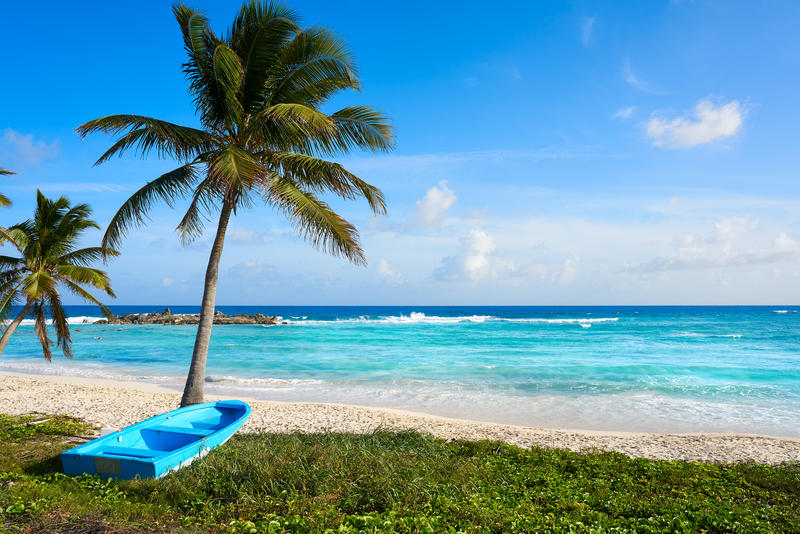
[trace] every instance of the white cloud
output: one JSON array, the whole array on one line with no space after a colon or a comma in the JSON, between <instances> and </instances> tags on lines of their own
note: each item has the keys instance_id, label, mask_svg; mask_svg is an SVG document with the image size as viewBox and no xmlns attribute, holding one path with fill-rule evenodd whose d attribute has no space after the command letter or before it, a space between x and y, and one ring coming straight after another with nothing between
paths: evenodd
<instances>
[{"instance_id":1,"label":"white cloud","mask_svg":"<svg viewBox=\"0 0 800 534\"><path fill-rule=\"evenodd\" d=\"M48 145L43 141L33 142L33 134L21 134L7 127L2 138L3 152L11 154L6 157L16 160L17 165L24 166L36 166L43 160L55 158L60 152L59 144L57 140Z\"/></svg>"},{"instance_id":2,"label":"white cloud","mask_svg":"<svg viewBox=\"0 0 800 534\"><path fill-rule=\"evenodd\" d=\"M260 245L265 243L265 240L269 240L264 235L246 227L236 227L227 239L232 243L241 244Z\"/></svg>"},{"instance_id":3,"label":"white cloud","mask_svg":"<svg viewBox=\"0 0 800 534\"><path fill-rule=\"evenodd\" d=\"M416 203L417 207L414 215L414 219L416 223L431 230L436 230L441 226L442 218L446 210L450 208L457 200L457 196L446 185L447 181L444 180L439 183L438 187L434 187L428 190L424 198Z\"/></svg>"},{"instance_id":4,"label":"white cloud","mask_svg":"<svg viewBox=\"0 0 800 534\"><path fill-rule=\"evenodd\" d=\"M629 107L623 108L615 112L612 116L612 118L618 118L622 120L628 120L633 114L637 110L637 106L631 106Z\"/></svg>"},{"instance_id":5,"label":"white cloud","mask_svg":"<svg viewBox=\"0 0 800 534\"><path fill-rule=\"evenodd\" d=\"M693 112L695 120L684 117L680 117L670 120L653 116L647 123L647 134L656 146L662 146L670 148L692 148L701 144L707 144L718 140L732 137L740 131L747 109L736 100L723 105L717 106L709 98L699 101Z\"/></svg>"},{"instance_id":6,"label":"white cloud","mask_svg":"<svg viewBox=\"0 0 800 534\"><path fill-rule=\"evenodd\" d=\"M581 36L584 46L588 46L591 44L592 38L593 29L596 22L596 18L583 17L581 24Z\"/></svg>"},{"instance_id":7,"label":"white cloud","mask_svg":"<svg viewBox=\"0 0 800 534\"><path fill-rule=\"evenodd\" d=\"M406 281L402 275L398 273L395 273L388 263L385 259L381 259L378 265L378 271L382 276L385 282L391 285L397 285L404 284Z\"/></svg>"},{"instance_id":8,"label":"white cloud","mask_svg":"<svg viewBox=\"0 0 800 534\"><path fill-rule=\"evenodd\" d=\"M162 282L165 287L171 285L175 282L171 279L166 277L162 279Z\"/></svg>"},{"instance_id":9,"label":"white cloud","mask_svg":"<svg viewBox=\"0 0 800 534\"><path fill-rule=\"evenodd\" d=\"M752 240L744 244L744 240L758 225L758 219L732 217L717 223L711 232L705 236L689 234L673 241L674 252L664 257L657 257L646 263L635 263L624 266L623 272L661 273L671 271L752 265L773 264L800 260L800 243L789 238L786 233L780 231L776 237L765 243L762 237L753 247Z\"/></svg>"},{"instance_id":10,"label":"white cloud","mask_svg":"<svg viewBox=\"0 0 800 534\"><path fill-rule=\"evenodd\" d=\"M434 279L438 281L455 280L465 280L476 281L491 275L489 256L496 246L492 237L481 231L473 229L470 233L459 237L459 247L454 255L441 259L443 266L434 270Z\"/></svg>"}]
</instances>

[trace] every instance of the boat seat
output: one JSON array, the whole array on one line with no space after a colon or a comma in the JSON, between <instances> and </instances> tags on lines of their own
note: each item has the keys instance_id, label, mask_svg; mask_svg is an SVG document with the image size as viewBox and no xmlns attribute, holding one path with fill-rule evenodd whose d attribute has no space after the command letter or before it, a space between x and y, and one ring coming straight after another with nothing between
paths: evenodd
<instances>
[{"instance_id":1,"label":"boat seat","mask_svg":"<svg viewBox=\"0 0 800 534\"><path fill-rule=\"evenodd\" d=\"M116 457L121 456L132 458L151 459L155 459L171 453L173 451L158 451L128 447L103 446L100 450L103 454L111 455Z\"/></svg>"},{"instance_id":2,"label":"boat seat","mask_svg":"<svg viewBox=\"0 0 800 534\"><path fill-rule=\"evenodd\" d=\"M206 437L212 434L215 430L197 428L181 427L166 425L154 425L141 429L145 430L183 434L193 435L202 437Z\"/></svg>"}]
</instances>

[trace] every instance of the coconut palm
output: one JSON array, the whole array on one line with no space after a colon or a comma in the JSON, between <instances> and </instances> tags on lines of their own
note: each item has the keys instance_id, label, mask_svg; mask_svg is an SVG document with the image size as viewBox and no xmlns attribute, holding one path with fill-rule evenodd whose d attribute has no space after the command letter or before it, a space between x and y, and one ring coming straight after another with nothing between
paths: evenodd
<instances>
[{"instance_id":1,"label":"coconut palm","mask_svg":"<svg viewBox=\"0 0 800 534\"><path fill-rule=\"evenodd\" d=\"M95 131L120 136L96 164L134 148L142 157L154 151L158 156L178 159L182 165L145 185L124 203L109 225L101 245L116 248L131 227L143 225L149 211L158 200L172 207L178 199L189 199L188 209L176 230L185 246L202 234L205 215L219 208L219 220L207 267L199 325L181 406L203 402L203 384L212 325L218 272L226 230L231 216L260 202L285 214L311 245L335 256L344 257L356 264L366 264L357 229L333 211L318 195L329 192L346 199L364 198L376 215L386 213L383 193L327 158L358 148L386 152L394 145L393 130L386 116L367 106L352 106L328 115L320 108L336 94L347 89L360 89L360 80L353 56L342 39L324 27L301 28L298 15L284 4L254 1L244 3L224 37L217 37L203 13L179 3L172 8L181 30L188 59L183 67L202 127L192 128L137 115L114 115L89 122L76 129L82 138Z\"/></svg>"},{"instance_id":2,"label":"coconut palm","mask_svg":"<svg viewBox=\"0 0 800 534\"><path fill-rule=\"evenodd\" d=\"M6 328L0 340L0 356L6 346L11 335L29 312L33 311L36 332L42 345L45 359L51 361L51 342L47 332L47 312L48 308L57 338L57 345L68 359L72 357L72 344L67 317L62 305L58 285L66 287L69 291L87 301L98 305L107 317L111 312L82 286L92 286L114 297L107 274L103 271L89 267L92 262L99 261L105 255L117 256L117 252L111 249L103 250L99 247L77 249L77 243L82 233L89 228L100 228L96 222L89 219L91 208L83 203L71 207L66 196L52 201L37 190L37 205L32 219L8 228L0 228L0 244L11 243L19 252L22 257L0 256L0 319L4 322L9 319L15 306L23 302L22 309Z\"/></svg>"},{"instance_id":3,"label":"coconut palm","mask_svg":"<svg viewBox=\"0 0 800 534\"><path fill-rule=\"evenodd\" d=\"M0 207L8 207L12 205L12 201L7 197L1 194L0 195ZM16 173L6 170L0 167L0 175L12 175Z\"/></svg>"}]
</instances>

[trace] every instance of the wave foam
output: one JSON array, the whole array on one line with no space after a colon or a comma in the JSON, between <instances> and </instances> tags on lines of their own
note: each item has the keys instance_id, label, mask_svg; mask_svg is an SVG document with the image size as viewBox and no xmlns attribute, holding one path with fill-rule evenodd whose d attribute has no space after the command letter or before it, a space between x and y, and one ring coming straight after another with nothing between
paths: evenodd
<instances>
[{"instance_id":1,"label":"wave foam","mask_svg":"<svg viewBox=\"0 0 800 534\"><path fill-rule=\"evenodd\" d=\"M242 385L258 385L275 386L298 385L320 384L324 382L319 380L307 379L287 379L265 378L253 378L249 379L232 376L219 376L209 375L205 377L205 382L210 383L220 383Z\"/></svg>"},{"instance_id":2,"label":"wave foam","mask_svg":"<svg viewBox=\"0 0 800 534\"><path fill-rule=\"evenodd\" d=\"M68 317L68 324L72 325L87 324L91 324L98 320L103 319L103 317L83 316L79 316L75 317ZM36 323L34 319L23 319L20 324L22 326L32 326ZM46 323L48 325L52 325L52 319L48 319Z\"/></svg>"},{"instance_id":3,"label":"wave foam","mask_svg":"<svg viewBox=\"0 0 800 534\"><path fill-rule=\"evenodd\" d=\"M619 317L607 318L569 318L557 319L535 318L528 319L506 318L484 315L458 316L451 317L437 316L429 316L422 312L411 312L408 316L404 315L374 318L363 316L345 319L325 320L288 320L289 324L303 325L354 323L373 324L443 324L476 323L494 322L556 324L579 324L586 327L592 324L619 321Z\"/></svg>"}]
</instances>

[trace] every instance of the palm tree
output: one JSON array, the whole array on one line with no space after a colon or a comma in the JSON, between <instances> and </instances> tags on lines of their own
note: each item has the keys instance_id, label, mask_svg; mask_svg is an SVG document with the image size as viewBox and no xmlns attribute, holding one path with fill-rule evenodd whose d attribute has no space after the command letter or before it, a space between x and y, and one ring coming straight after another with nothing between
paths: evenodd
<instances>
[{"instance_id":1,"label":"palm tree","mask_svg":"<svg viewBox=\"0 0 800 534\"><path fill-rule=\"evenodd\" d=\"M87 266L105 256L118 256L117 252L111 249L103 250L99 247L76 249L77 241L87 228L100 228L96 222L88 219L92 209L85 203L71 207L66 196L52 201L37 190L37 205L32 219L5 229L0 226L0 244L11 243L20 253L21 257L0 256L0 320L7 322L15 305L24 300L22 310L6 328L0 340L0 356L6 346L10 337L22 320L33 310L35 321L35 328L42 346L45 359L50 361L52 343L47 334L47 307L50 313L57 338L57 345L68 359L72 357L72 342L67 318L57 286L61 284L74 294L87 301L98 305L107 317L111 312L82 286L88 285L101 290L115 298L106 272Z\"/></svg>"},{"instance_id":2,"label":"palm tree","mask_svg":"<svg viewBox=\"0 0 800 534\"><path fill-rule=\"evenodd\" d=\"M346 199L365 198L374 214L386 214L383 193L349 172L339 164L324 159L358 148L386 152L394 145L394 132L387 116L367 106L351 106L329 115L320 108L336 94L347 89L360 89L360 80L353 56L342 39L324 27L301 28L298 14L283 4L251 0L242 6L226 35L220 39L211 29L203 13L177 2L172 9L181 29L188 59L183 67L202 127L197 129L137 115L114 115L89 122L76 129L82 139L95 131L120 136L96 164L101 163L132 148L144 156L154 150L158 156L178 159L183 165L146 184L123 204L110 223L101 245L116 248L131 227L143 225L150 209L159 200L172 207L177 199L190 199L187 211L176 230L185 246L202 234L204 215L219 208L219 220L207 267L199 325L181 406L203 402L203 385L214 311L218 271L226 230L231 216L259 201L285 214L311 245L334 256L342 256L356 264L366 264L357 229L330 209L318 196L329 192Z\"/></svg>"},{"instance_id":3,"label":"palm tree","mask_svg":"<svg viewBox=\"0 0 800 534\"><path fill-rule=\"evenodd\" d=\"M7 197L1 194L0 195L0 207L9 207L13 204L11 200ZM6 170L0 167L0 175L12 175L16 173Z\"/></svg>"}]
</instances>

